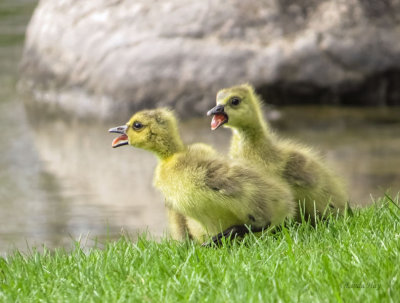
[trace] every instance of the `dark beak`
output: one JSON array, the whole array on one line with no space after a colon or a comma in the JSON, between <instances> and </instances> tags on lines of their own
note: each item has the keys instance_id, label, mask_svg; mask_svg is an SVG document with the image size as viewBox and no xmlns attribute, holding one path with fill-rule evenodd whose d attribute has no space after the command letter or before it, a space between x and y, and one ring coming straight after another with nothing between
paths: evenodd
<instances>
[{"instance_id":1,"label":"dark beak","mask_svg":"<svg viewBox=\"0 0 400 303\"><path fill-rule=\"evenodd\" d=\"M216 106L207 112L208 117L209 116L213 116L211 123L211 128L212 130L216 130L218 128L222 125L228 122L228 116L225 112L224 109L224 105L218 105Z\"/></svg>"},{"instance_id":2,"label":"dark beak","mask_svg":"<svg viewBox=\"0 0 400 303\"><path fill-rule=\"evenodd\" d=\"M128 145L128 136L126 135L126 131L128 127L127 125L122 125L124 126L120 126L112 128L108 130L111 133L116 133L121 134L121 135L113 140L112 145L113 148L119 147L124 145Z\"/></svg>"},{"instance_id":3,"label":"dark beak","mask_svg":"<svg viewBox=\"0 0 400 303\"><path fill-rule=\"evenodd\" d=\"M207 117L208 116L219 114L225 114L224 109L224 105L218 105L208 111L207 113Z\"/></svg>"},{"instance_id":4,"label":"dark beak","mask_svg":"<svg viewBox=\"0 0 400 303\"><path fill-rule=\"evenodd\" d=\"M122 125L124 126L120 126L112 128L109 129L108 132L113 133L126 134L126 131L128 127L127 125Z\"/></svg>"}]
</instances>

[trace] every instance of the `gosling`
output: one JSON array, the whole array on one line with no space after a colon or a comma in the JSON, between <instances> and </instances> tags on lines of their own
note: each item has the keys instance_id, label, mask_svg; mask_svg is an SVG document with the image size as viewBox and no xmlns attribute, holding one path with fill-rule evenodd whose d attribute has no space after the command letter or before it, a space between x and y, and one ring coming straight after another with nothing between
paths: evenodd
<instances>
[{"instance_id":1,"label":"gosling","mask_svg":"<svg viewBox=\"0 0 400 303\"><path fill-rule=\"evenodd\" d=\"M316 217L322 218L331 213L342 213L347 209L352 212L347 203L348 199L346 192L342 183L321 160L319 156L309 148L286 140L280 140L272 133L263 117L261 98L257 96L252 86L246 84L220 90L217 95L216 100L217 105L206 113L213 116L210 129L215 130L222 125L233 129L233 135L231 142L229 154L232 159L242 159L262 168L265 174L272 174L289 185L296 201L302 207L298 207L297 220L302 221L302 214L306 219L311 218L313 224Z\"/></svg>"},{"instance_id":2,"label":"gosling","mask_svg":"<svg viewBox=\"0 0 400 303\"><path fill-rule=\"evenodd\" d=\"M252 231L260 231L265 228L281 224L287 218L292 218L296 211L296 205L289 187L276 178L268 174L260 174L249 166L237 161L228 160L220 155L209 146L199 143L187 146L182 142L178 130L176 119L171 111L166 109L143 110L134 114L126 125L110 129L109 131L122 134L111 143L113 147L128 145L147 150L154 153L159 160L155 171L154 186L160 190L165 197L166 206L169 211L170 223L170 228L174 230L177 237L182 237L183 231L187 231L190 237L201 243L213 235L212 241L218 242L222 236L230 234L241 236L246 232L244 226L250 226Z\"/></svg>"}]
</instances>

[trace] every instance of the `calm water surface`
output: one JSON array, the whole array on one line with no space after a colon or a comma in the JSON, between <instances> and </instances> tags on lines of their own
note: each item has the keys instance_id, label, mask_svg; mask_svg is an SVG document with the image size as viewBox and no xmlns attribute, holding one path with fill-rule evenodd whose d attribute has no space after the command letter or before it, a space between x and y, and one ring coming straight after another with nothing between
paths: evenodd
<instances>
[{"instance_id":1,"label":"calm water surface","mask_svg":"<svg viewBox=\"0 0 400 303\"><path fill-rule=\"evenodd\" d=\"M17 80L17 67L21 52L24 28L34 1L8 1L0 2L0 209L0 254L16 248L24 250L44 244L49 247L70 247L76 239L89 246L107 239L119 238L122 229L133 236L139 231L147 230L156 237L162 236L167 228L162 196L152 187L152 178L157 159L150 153L129 147L111 149L112 134L107 133L108 128L125 123L121 120L114 123L84 122L64 117L49 118L26 109L23 101L14 90ZM279 135L311 145L325 156L326 160L347 183L353 204L364 205L372 202L372 198L382 196L386 190L395 195L400 188L400 110L392 108L377 109L309 107L287 107L268 111L272 126ZM201 141L211 144L222 152L227 152L231 132L225 128L211 133L208 118L185 121L181 125L182 136L187 143Z\"/></svg>"}]
</instances>

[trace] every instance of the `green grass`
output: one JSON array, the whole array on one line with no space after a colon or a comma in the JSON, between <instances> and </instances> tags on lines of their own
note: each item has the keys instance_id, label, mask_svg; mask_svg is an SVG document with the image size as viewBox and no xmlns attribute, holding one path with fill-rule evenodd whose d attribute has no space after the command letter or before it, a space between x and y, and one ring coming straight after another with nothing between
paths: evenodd
<instances>
[{"instance_id":1,"label":"green grass","mask_svg":"<svg viewBox=\"0 0 400 303\"><path fill-rule=\"evenodd\" d=\"M201 247L191 242L180 243L165 239L160 242L150 240L144 235L134 242L124 237L117 242L107 244L104 249L91 249L86 253L78 245L72 252L56 251L32 252L26 255L17 252L5 259L0 259L0 301L9 302L169 302L326 302L396 302L400 296L400 210L397 204L387 197L370 207L354 211L354 216L333 219L326 223L320 223L314 228L307 224L297 225L293 224L274 235L266 234L260 238L250 235L240 242L236 241L219 249Z\"/></svg>"}]
</instances>

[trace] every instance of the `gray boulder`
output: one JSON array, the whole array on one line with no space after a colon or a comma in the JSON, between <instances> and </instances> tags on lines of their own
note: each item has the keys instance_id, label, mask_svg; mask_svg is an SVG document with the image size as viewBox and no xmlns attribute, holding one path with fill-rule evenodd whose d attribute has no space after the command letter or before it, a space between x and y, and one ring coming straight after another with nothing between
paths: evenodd
<instances>
[{"instance_id":1,"label":"gray boulder","mask_svg":"<svg viewBox=\"0 0 400 303\"><path fill-rule=\"evenodd\" d=\"M282 104L299 103L352 104L400 104L400 0L263 0L227 0L201 1L175 0L167 1L145 0L95 0L87 1L65 0L41 0L29 24L21 66L21 88L34 92L36 100L80 115L107 118L119 116L124 118L137 109L159 106L171 106L183 116L203 115L214 102L216 93L220 88L244 82L252 83L269 103Z\"/></svg>"}]
</instances>

